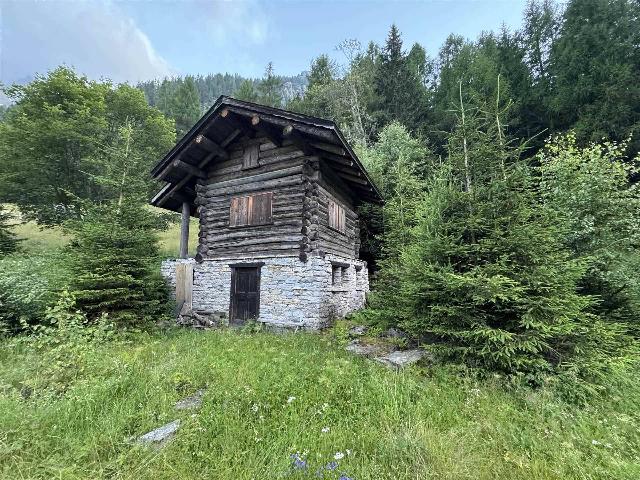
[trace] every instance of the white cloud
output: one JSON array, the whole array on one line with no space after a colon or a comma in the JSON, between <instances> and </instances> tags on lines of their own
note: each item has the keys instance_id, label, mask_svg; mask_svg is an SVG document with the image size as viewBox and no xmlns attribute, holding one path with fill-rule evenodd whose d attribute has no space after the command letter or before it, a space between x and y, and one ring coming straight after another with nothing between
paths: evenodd
<instances>
[{"instance_id":1,"label":"white cloud","mask_svg":"<svg viewBox=\"0 0 640 480\"><path fill-rule=\"evenodd\" d=\"M33 77L35 73L43 73L63 63L74 67L78 71L92 78L109 78L117 82L128 81L132 82L161 77L175 73L170 64L155 51L149 39L126 13L114 3L74 1L41 1L25 0L11 2L1 1L1 24L0 79L6 83L19 81Z\"/></svg>"},{"instance_id":2,"label":"white cloud","mask_svg":"<svg viewBox=\"0 0 640 480\"><path fill-rule=\"evenodd\" d=\"M207 27L214 40L221 44L235 43L260 45L265 42L269 33L269 18L259 2L255 0L237 0L233 1L216 1L203 5L207 16Z\"/></svg>"}]
</instances>

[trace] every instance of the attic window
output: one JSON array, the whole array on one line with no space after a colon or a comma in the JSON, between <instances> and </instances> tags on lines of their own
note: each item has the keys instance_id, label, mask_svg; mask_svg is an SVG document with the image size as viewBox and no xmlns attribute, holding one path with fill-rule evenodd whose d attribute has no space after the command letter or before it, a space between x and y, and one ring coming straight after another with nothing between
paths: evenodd
<instances>
[{"instance_id":1,"label":"attic window","mask_svg":"<svg viewBox=\"0 0 640 480\"><path fill-rule=\"evenodd\" d=\"M263 225L272 223L272 206L273 192L264 193L245 196L233 197L231 200L230 209L229 226L233 227Z\"/></svg>"},{"instance_id":2,"label":"attic window","mask_svg":"<svg viewBox=\"0 0 640 480\"><path fill-rule=\"evenodd\" d=\"M247 169L254 168L259 166L259 144L250 144L252 145L247 145L244 149L243 155L242 168Z\"/></svg>"},{"instance_id":3,"label":"attic window","mask_svg":"<svg viewBox=\"0 0 640 480\"><path fill-rule=\"evenodd\" d=\"M329 221L329 227L341 233L346 233L346 219L344 207L340 205L333 201L329 201L328 209Z\"/></svg>"}]
</instances>

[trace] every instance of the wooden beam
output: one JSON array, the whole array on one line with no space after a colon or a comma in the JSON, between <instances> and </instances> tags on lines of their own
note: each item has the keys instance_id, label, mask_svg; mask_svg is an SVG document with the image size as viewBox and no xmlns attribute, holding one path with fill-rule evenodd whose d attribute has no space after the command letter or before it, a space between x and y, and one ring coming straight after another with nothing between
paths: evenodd
<instances>
[{"instance_id":1,"label":"wooden beam","mask_svg":"<svg viewBox=\"0 0 640 480\"><path fill-rule=\"evenodd\" d=\"M233 128L241 130L243 134L250 138L254 138L255 134L254 130L248 127L241 117L237 114L231 111L227 107L220 112L220 117L226 120Z\"/></svg>"},{"instance_id":2,"label":"wooden beam","mask_svg":"<svg viewBox=\"0 0 640 480\"><path fill-rule=\"evenodd\" d=\"M367 180L354 175L348 174L344 172L338 170L337 174L342 178L348 181L349 181L360 184L361 185L368 185L368 181Z\"/></svg>"},{"instance_id":3,"label":"wooden beam","mask_svg":"<svg viewBox=\"0 0 640 480\"><path fill-rule=\"evenodd\" d=\"M318 154L327 160L343 165L348 166L353 166L354 162L350 158L346 157L339 156L328 152L322 152Z\"/></svg>"},{"instance_id":4,"label":"wooden beam","mask_svg":"<svg viewBox=\"0 0 640 480\"><path fill-rule=\"evenodd\" d=\"M318 154L315 148L311 146L301 134L297 131L293 125L289 124L284 127L282 131L282 137L290 140L297 146L307 155L316 155Z\"/></svg>"},{"instance_id":5,"label":"wooden beam","mask_svg":"<svg viewBox=\"0 0 640 480\"><path fill-rule=\"evenodd\" d=\"M195 138L194 143L201 147L209 152L214 152L220 157L226 160L230 157L227 152L221 146L204 135L200 134Z\"/></svg>"},{"instance_id":6,"label":"wooden beam","mask_svg":"<svg viewBox=\"0 0 640 480\"><path fill-rule=\"evenodd\" d=\"M261 117L257 115L253 115L251 118L251 125L268 138L272 143L278 147L281 147L283 142L283 138L279 127L267 121L262 121Z\"/></svg>"},{"instance_id":7,"label":"wooden beam","mask_svg":"<svg viewBox=\"0 0 640 480\"><path fill-rule=\"evenodd\" d=\"M178 168L189 173L194 176L201 178L207 178L207 174L201 169L196 166L187 163L180 160L175 160L171 163L174 168Z\"/></svg>"},{"instance_id":8,"label":"wooden beam","mask_svg":"<svg viewBox=\"0 0 640 480\"><path fill-rule=\"evenodd\" d=\"M180 258L184 259L188 258L188 244L189 236L190 214L190 206L189 202L183 202L182 207L181 227L180 238Z\"/></svg>"},{"instance_id":9,"label":"wooden beam","mask_svg":"<svg viewBox=\"0 0 640 480\"><path fill-rule=\"evenodd\" d=\"M329 152L339 156L344 156L345 158L348 154L344 149L337 145L332 144L323 142L311 142L311 146L312 146L321 150Z\"/></svg>"},{"instance_id":10,"label":"wooden beam","mask_svg":"<svg viewBox=\"0 0 640 480\"><path fill-rule=\"evenodd\" d=\"M182 180L173 186L171 188L165 196L164 196L158 201L157 206L160 207L165 203L167 199L182 188L192 179L193 175L187 174ZM241 129L235 129L220 145L223 149L231 143L241 133ZM217 152L212 152L208 155L198 164L198 168L201 169L217 156Z\"/></svg>"}]
</instances>

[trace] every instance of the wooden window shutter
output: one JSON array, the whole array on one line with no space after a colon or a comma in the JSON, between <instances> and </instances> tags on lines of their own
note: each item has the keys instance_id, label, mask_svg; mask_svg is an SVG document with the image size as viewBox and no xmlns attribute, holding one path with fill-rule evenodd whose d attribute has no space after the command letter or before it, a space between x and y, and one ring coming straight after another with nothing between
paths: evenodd
<instances>
[{"instance_id":1,"label":"wooden window shutter","mask_svg":"<svg viewBox=\"0 0 640 480\"><path fill-rule=\"evenodd\" d=\"M346 233L346 216L344 208L335 202L333 201L329 201L329 206L328 210L329 218L329 227L342 233Z\"/></svg>"},{"instance_id":2,"label":"wooden window shutter","mask_svg":"<svg viewBox=\"0 0 640 480\"><path fill-rule=\"evenodd\" d=\"M259 166L259 144L254 144L252 145L248 145L244 148L242 168L245 169L257 167Z\"/></svg>"},{"instance_id":3,"label":"wooden window shutter","mask_svg":"<svg viewBox=\"0 0 640 480\"><path fill-rule=\"evenodd\" d=\"M273 192L266 193L239 197L232 197L230 205L230 209L229 226L232 227L254 225L262 225L272 223L272 204Z\"/></svg>"}]
</instances>

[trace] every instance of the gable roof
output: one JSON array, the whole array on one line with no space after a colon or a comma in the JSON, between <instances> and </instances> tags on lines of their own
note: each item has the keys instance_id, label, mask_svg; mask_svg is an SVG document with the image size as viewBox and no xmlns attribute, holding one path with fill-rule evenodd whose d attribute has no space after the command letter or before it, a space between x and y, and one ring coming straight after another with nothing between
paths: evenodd
<instances>
[{"instance_id":1,"label":"gable roof","mask_svg":"<svg viewBox=\"0 0 640 480\"><path fill-rule=\"evenodd\" d=\"M184 201L192 203L195 199L195 184L198 178L205 176L203 170L209 163L229 158L225 147L244 135L252 136L258 133L266 136L277 145L287 140L300 147L306 155L316 155L328 163L339 177L354 193L358 201L382 203L381 195L337 126L332 121L239 100L221 95L214 104L177 144L151 170L152 177L168 182L151 200L151 204L179 212Z\"/></svg>"}]
</instances>

